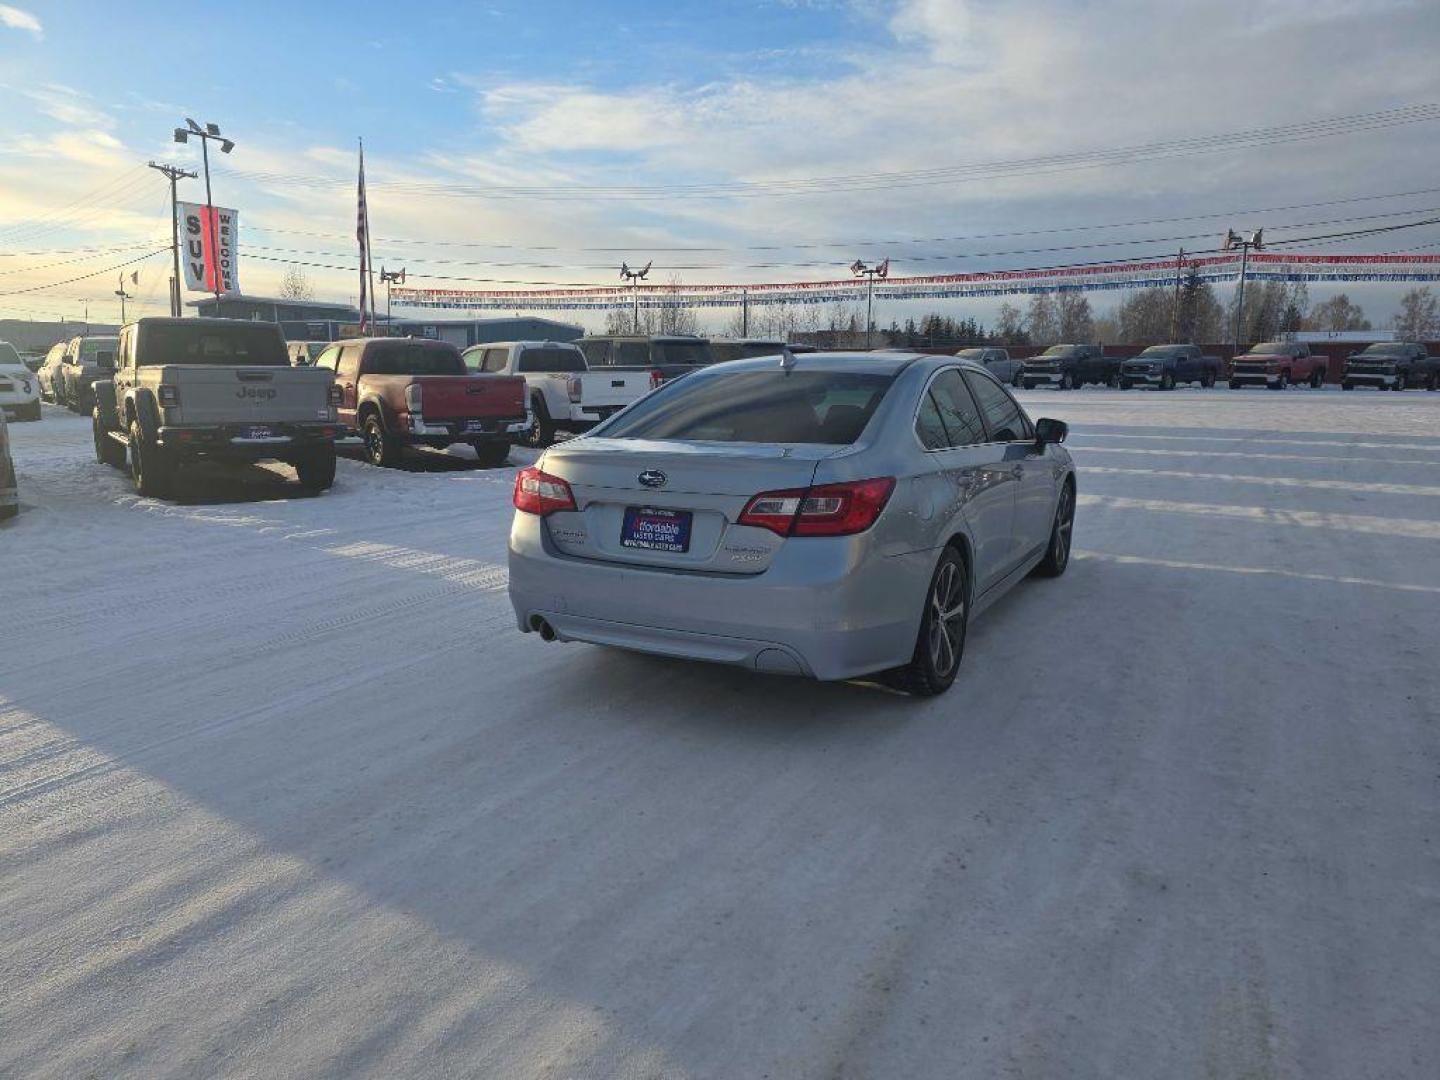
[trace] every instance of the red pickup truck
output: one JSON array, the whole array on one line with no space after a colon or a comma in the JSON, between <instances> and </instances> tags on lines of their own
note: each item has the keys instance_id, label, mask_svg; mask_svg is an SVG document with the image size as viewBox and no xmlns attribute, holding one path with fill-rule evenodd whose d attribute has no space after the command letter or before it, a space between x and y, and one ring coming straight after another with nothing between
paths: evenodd
<instances>
[{"instance_id":1,"label":"red pickup truck","mask_svg":"<svg viewBox=\"0 0 1440 1080\"><path fill-rule=\"evenodd\" d=\"M1246 385L1264 385L1273 390L1285 390L1289 385L1304 383L1315 389L1324 385L1328 367L1328 359L1325 355L1312 353L1308 344L1301 342L1288 342L1283 341L1257 344L1245 353L1233 358L1229 382L1230 389L1239 389Z\"/></svg>"},{"instance_id":2,"label":"red pickup truck","mask_svg":"<svg viewBox=\"0 0 1440 1080\"><path fill-rule=\"evenodd\" d=\"M351 433L358 433L364 440L366 457L374 466L395 466L405 445L424 445L441 449L460 442L471 444L484 465L499 465L507 459L512 439L527 429L526 383L522 377L471 376L457 347L447 343L417 338L369 338L333 343L315 360L315 366L334 370L341 394L337 420Z\"/></svg>"}]
</instances>

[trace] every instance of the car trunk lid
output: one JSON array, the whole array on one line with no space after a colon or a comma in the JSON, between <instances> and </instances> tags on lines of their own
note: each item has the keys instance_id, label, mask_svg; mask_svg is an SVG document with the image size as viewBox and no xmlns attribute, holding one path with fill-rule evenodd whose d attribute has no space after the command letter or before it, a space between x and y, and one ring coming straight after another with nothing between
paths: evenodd
<instances>
[{"instance_id":1,"label":"car trunk lid","mask_svg":"<svg viewBox=\"0 0 1440 1080\"><path fill-rule=\"evenodd\" d=\"M737 523L742 511L754 496L765 491L804 489L812 484L819 461L836 453L836 446L813 444L778 445L588 438L548 450L541 464L544 471L567 481L575 497L577 511L551 514L545 519L551 540L568 556L663 569L749 574L764 572L786 540L769 530Z\"/></svg>"}]
</instances>

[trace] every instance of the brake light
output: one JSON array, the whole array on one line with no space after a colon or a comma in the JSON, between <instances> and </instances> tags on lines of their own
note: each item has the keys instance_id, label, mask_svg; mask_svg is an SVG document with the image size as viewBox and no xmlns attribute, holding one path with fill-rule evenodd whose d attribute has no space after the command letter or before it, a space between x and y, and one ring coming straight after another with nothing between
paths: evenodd
<instances>
[{"instance_id":1,"label":"brake light","mask_svg":"<svg viewBox=\"0 0 1440 1080\"><path fill-rule=\"evenodd\" d=\"M513 504L517 510L541 516L560 511L573 511L577 509L571 488L566 481L532 466L522 470L517 474L513 497Z\"/></svg>"},{"instance_id":2,"label":"brake light","mask_svg":"<svg viewBox=\"0 0 1440 1080\"><path fill-rule=\"evenodd\" d=\"M567 380L567 391L569 400L573 403L579 403L581 400L581 393L582 387L581 378L577 375L570 375Z\"/></svg>"},{"instance_id":3,"label":"brake light","mask_svg":"<svg viewBox=\"0 0 1440 1080\"><path fill-rule=\"evenodd\" d=\"M664 383L665 379L663 372L657 369L650 371L650 390L656 389Z\"/></svg>"},{"instance_id":4,"label":"brake light","mask_svg":"<svg viewBox=\"0 0 1440 1080\"><path fill-rule=\"evenodd\" d=\"M339 384L332 383L329 388L328 401L333 406L340 406L343 402L343 393L342 388Z\"/></svg>"},{"instance_id":5,"label":"brake light","mask_svg":"<svg viewBox=\"0 0 1440 1080\"><path fill-rule=\"evenodd\" d=\"M158 402L161 407L176 407L179 403L178 386L171 384L158 384L157 391Z\"/></svg>"},{"instance_id":6,"label":"brake light","mask_svg":"<svg viewBox=\"0 0 1440 1080\"><path fill-rule=\"evenodd\" d=\"M813 486L807 489L792 489L761 493L751 499L738 519L738 523L767 529L781 536L839 536L860 533L870 528L879 517L895 487L895 478L885 477L860 481Z\"/></svg>"}]
</instances>

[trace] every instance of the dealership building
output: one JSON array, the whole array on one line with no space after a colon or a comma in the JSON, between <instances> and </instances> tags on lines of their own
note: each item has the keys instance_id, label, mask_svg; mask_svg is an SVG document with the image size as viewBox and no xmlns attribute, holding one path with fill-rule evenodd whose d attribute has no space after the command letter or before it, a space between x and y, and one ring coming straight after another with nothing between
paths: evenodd
<instances>
[{"instance_id":1,"label":"dealership building","mask_svg":"<svg viewBox=\"0 0 1440 1080\"><path fill-rule=\"evenodd\" d=\"M232 294L220 298L208 297L188 303L199 315L273 322L280 324L287 341L332 341L359 336L359 310L347 304ZM389 320L382 314L376 320L383 333L390 336L416 336L449 342L462 349L475 344L497 341L528 340L573 341L584 334L582 326L531 316L520 316L477 319L413 319L398 316Z\"/></svg>"}]
</instances>

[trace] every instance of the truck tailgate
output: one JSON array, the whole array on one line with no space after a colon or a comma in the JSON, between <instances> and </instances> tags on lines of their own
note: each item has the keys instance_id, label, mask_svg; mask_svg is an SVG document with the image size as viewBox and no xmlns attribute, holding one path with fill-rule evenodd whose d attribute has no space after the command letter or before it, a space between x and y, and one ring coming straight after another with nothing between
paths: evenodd
<instances>
[{"instance_id":1,"label":"truck tailgate","mask_svg":"<svg viewBox=\"0 0 1440 1080\"><path fill-rule=\"evenodd\" d=\"M581 380L581 394L580 403L583 408L602 408L628 405L648 393L651 389L652 379L649 371L608 371L602 368L595 368L579 376Z\"/></svg>"},{"instance_id":2,"label":"truck tailgate","mask_svg":"<svg viewBox=\"0 0 1440 1080\"><path fill-rule=\"evenodd\" d=\"M526 413L526 382L518 376L466 375L462 376L416 376L412 381L421 388L421 410L426 419L495 419L506 418L523 419Z\"/></svg>"},{"instance_id":3,"label":"truck tailgate","mask_svg":"<svg viewBox=\"0 0 1440 1080\"><path fill-rule=\"evenodd\" d=\"M179 400L178 416L167 418L167 422L185 425L240 423L292 423L333 421L334 415L329 396L334 373L326 369L267 366L245 367L198 365L167 365L160 369L160 382L176 386Z\"/></svg>"}]
</instances>

